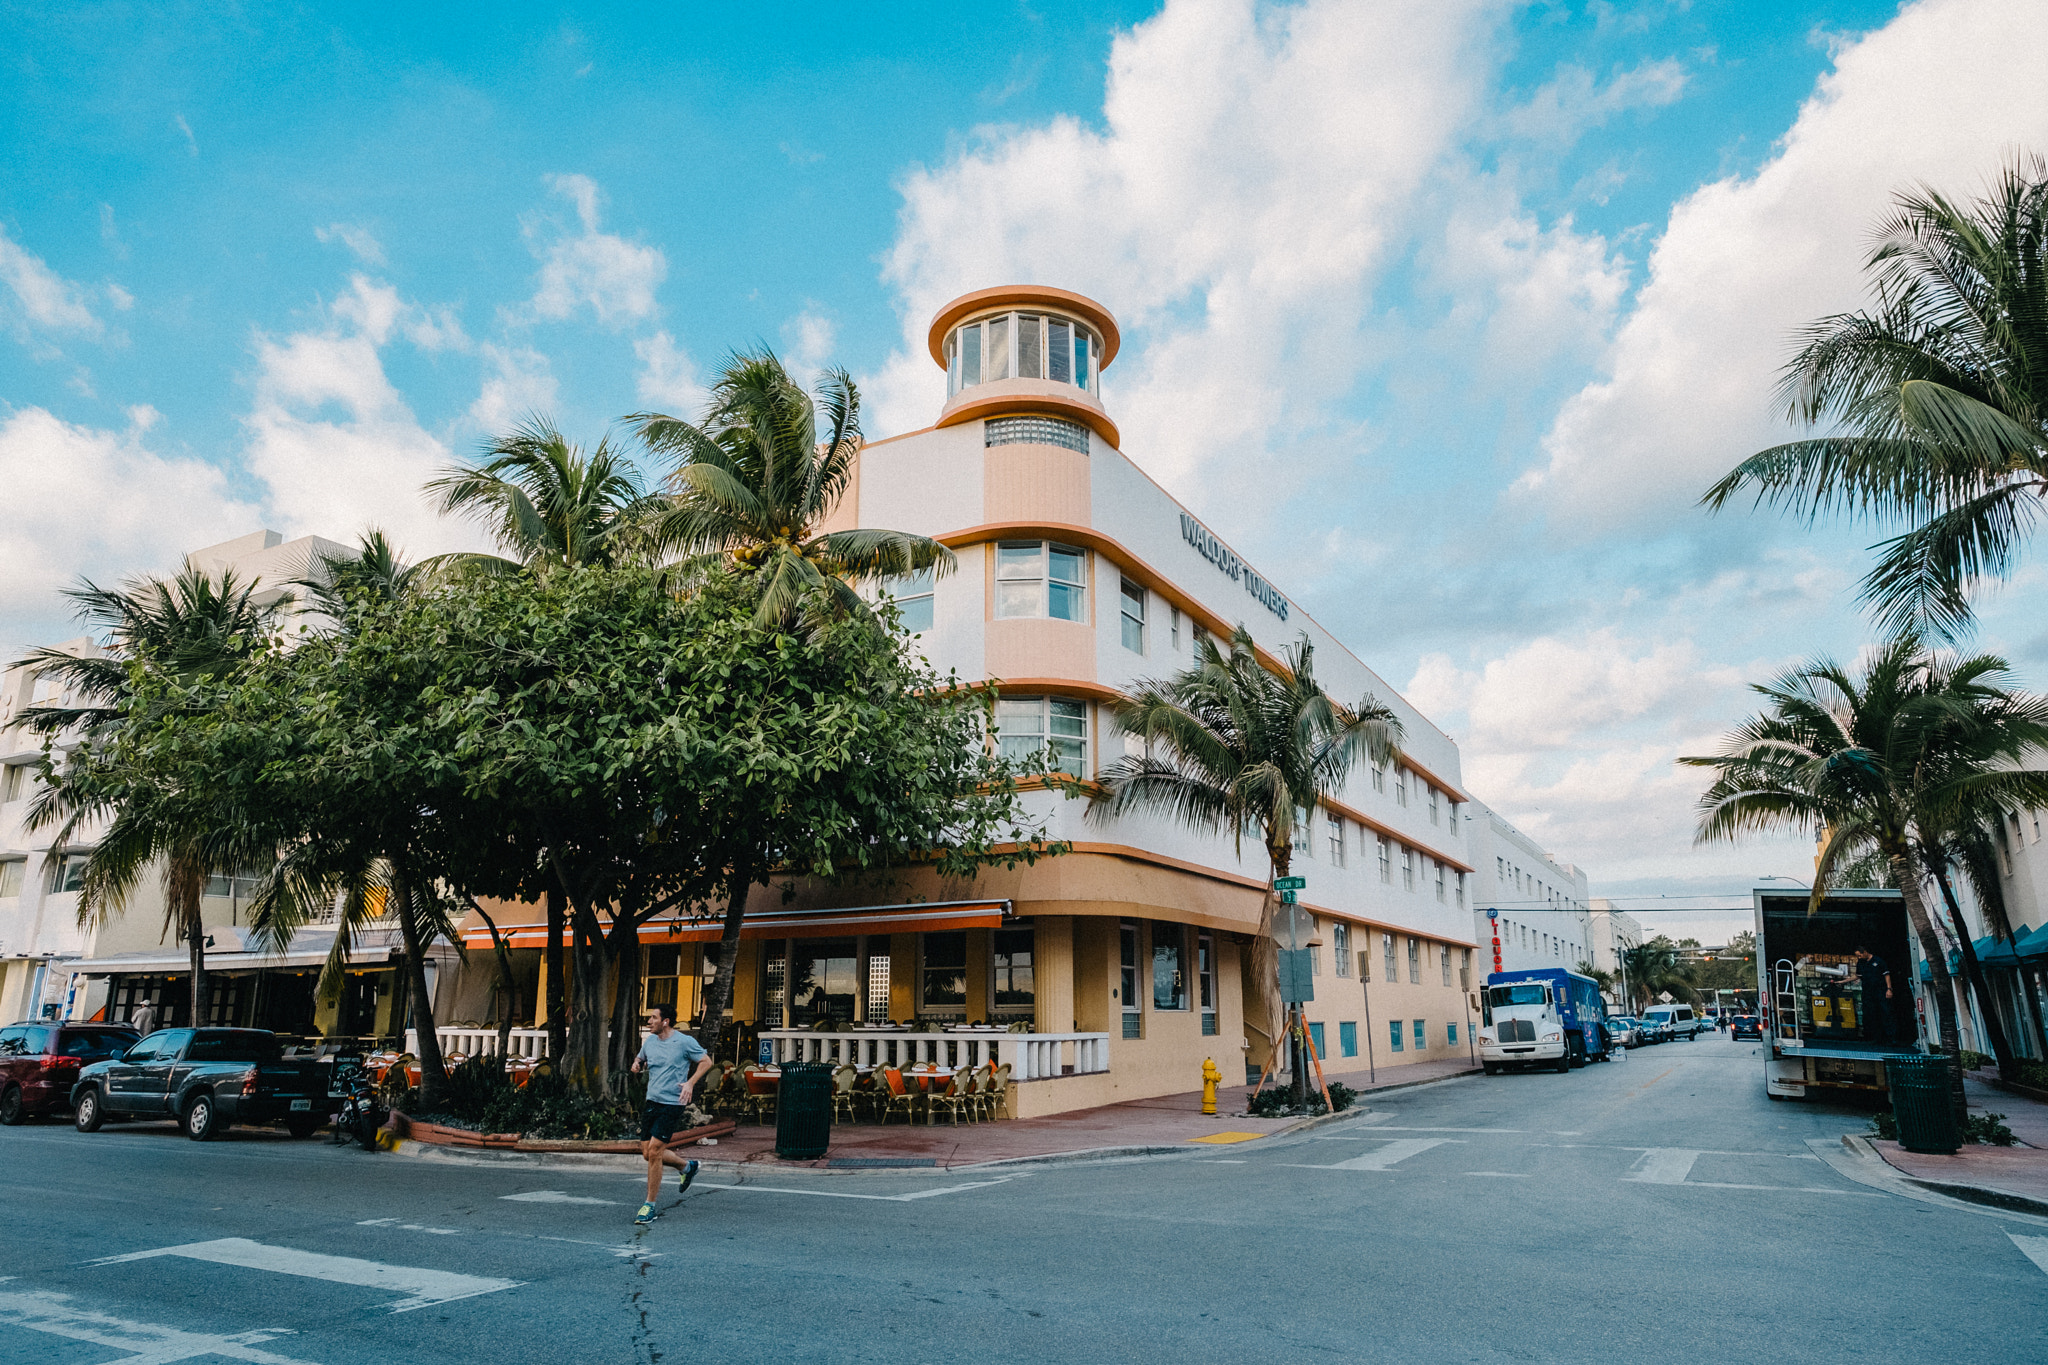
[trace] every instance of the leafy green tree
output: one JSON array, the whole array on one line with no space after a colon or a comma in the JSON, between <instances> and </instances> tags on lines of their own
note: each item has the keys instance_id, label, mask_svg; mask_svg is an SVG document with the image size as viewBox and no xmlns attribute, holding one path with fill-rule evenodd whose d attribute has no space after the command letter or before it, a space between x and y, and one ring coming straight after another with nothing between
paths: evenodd
<instances>
[{"instance_id":1,"label":"leafy green tree","mask_svg":"<svg viewBox=\"0 0 2048 1365\"><path fill-rule=\"evenodd\" d=\"M1751 833L1822 831L1811 901L1817 907L1842 868L1874 848L1890 869L1931 974L1942 1049L1954 1058L1958 1049L1956 1006L1947 962L1923 893L1922 842L1960 802L1986 802L2010 808L2048 804L2048 773L2029 767L2048 744L2048 702L2005 689L2006 666L1990 655L1956 661L1925 653L1919 639L1908 635L1880 649L1857 676L1828 660L1814 661L1754 689L1769 705L1735 731L1717 754L1679 761L1716 770L1717 778L1700 800L1699 842L1734 840ZM1958 1069L1951 1096L1959 1115L1966 1109Z\"/></svg>"},{"instance_id":2,"label":"leafy green tree","mask_svg":"<svg viewBox=\"0 0 2048 1365\"><path fill-rule=\"evenodd\" d=\"M2048 169L2039 156L2024 156L2004 171L1981 199L1966 205L1927 188L1899 196L1895 212L1880 223L1867 267L1877 297L1874 309L1820 319L1806 330L1781 386L1794 420L1829 431L1754 454L1708 491L1702 502L1716 510L1742 491L1810 518L1835 511L1913 526L1885 542L1861 592L1888 631L1915 629L1955 635L1971 621L1970 592L1977 580L2010 576L2048 498Z\"/></svg>"},{"instance_id":3,"label":"leafy green tree","mask_svg":"<svg viewBox=\"0 0 2048 1365\"><path fill-rule=\"evenodd\" d=\"M233 674L262 645L288 597L224 573L218 579L191 566L172 580L138 580L110 590L87 581L69 592L79 618L103 636L109 648L106 656L78 656L51 649L34 650L20 664L62 679L76 704L25 710L23 723L46 736L43 788L29 808L29 829L55 828L50 861L87 831L103 826L82 875L78 905L80 924L96 924L122 911L149 869L161 870L166 929L187 943L190 966L191 1018L196 1026L209 1018L202 899L210 873L261 863L270 852L233 813L210 808L182 771L155 765L148 747L135 741L169 718L151 681L214 681ZM54 748L58 735L77 734L80 745L61 764Z\"/></svg>"},{"instance_id":4,"label":"leafy green tree","mask_svg":"<svg viewBox=\"0 0 2048 1365\"><path fill-rule=\"evenodd\" d=\"M1640 1010L1667 993L1678 999L1694 1000L1695 995L1690 973L1680 959L1680 946L1665 935L1661 934L1623 952L1624 975Z\"/></svg>"},{"instance_id":5,"label":"leafy green tree","mask_svg":"<svg viewBox=\"0 0 2048 1365\"><path fill-rule=\"evenodd\" d=\"M1392 711L1369 694L1348 710L1324 693L1314 674L1314 647L1305 634L1288 652L1283 671L1270 670L1259 660L1250 632L1239 626L1226 655L1213 640L1202 638L1193 667L1168 678L1140 683L1132 697L1115 708L1120 729L1145 741L1145 753L1116 760L1099 775L1107 796L1090 810L1099 819L1139 810L1158 810L1194 830L1232 837L1241 855L1244 835L1255 831L1267 855L1271 874L1248 970L1255 996L1246 1013L1257 1011L1259 1031L1277 1047L1282 1031L1274 921L1278 902L1270 881L1289 874L1297 823L1340 787L1361 755L1380 767L1398 760L1403 727ZM1297 1106L1306 1102L1307 1079L1302 1047L1294 1048L1293 1097Z\"/></svg>"},{"instance_id":6,"label":"leafy green tree","mask_svg":"<svg viewBox=\"0 0 2048 1365\"><path fill-rule=\"evenodd\" d=\"M652 522L654 539L665 551L685 556L724 555L741 570L758 576L757 623L789 622L801 602L824 594L856 618L869 619L869 609L853 586L927 570L944 575L956 567L952 552L928 536L871 528L824 531L820 528L847 490L862 442L858 389L844 369L824 374L816 401L793 380L773 352L764 349L735 355L722 371L701 424L654 412L628 418L652 452L672 458L669 506Z\"/></svg>"}]
</instances>

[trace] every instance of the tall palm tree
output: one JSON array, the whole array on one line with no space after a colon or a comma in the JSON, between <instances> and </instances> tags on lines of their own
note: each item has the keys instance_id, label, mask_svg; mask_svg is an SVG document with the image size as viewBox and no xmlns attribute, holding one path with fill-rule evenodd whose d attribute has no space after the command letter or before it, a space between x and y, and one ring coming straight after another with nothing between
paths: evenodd
<instances>
[{"instance_id":1,"label":"tall palm tree","mask_svg":"<svg viewBox=\"0 0 2048 1365\"><path fill-rule=\"evenodd\" d=\"M1668 993L1690 999L1694 994L1691 977L1680 962L1678 947L1662 934L1655 938L1625 950L1622 955L1626 978L1638 1004L1645 1007L1661 994Z\"/></svg>"},{"instance_id":2,"label":"tall palm tree","mask_svg":"<svg viewBox=\"0 0 2048 1365\"><path fill-rule=\"evenodd\" d=\"M1288 652L1283 671L1269 670L1258 658L1251 635L1240 625L1226 654L1207 636L1199 641L1195 665L1173 677L1141 683L1134 696L1114 708L1120 729L1145 741L1145 753L1118 759L1099 774L1107 797L1090 809L1097 819L1142 809L1159 810L1198 832L1229 835L1241 857L1246 833L1256 831L1272 871L1249 968L1261 1032L1277 1046L1282 1033L1274 923L1277 904L1270 880L1288 875L1299 820L1340 787L1361 754L1380 767L1397 760L1404 729L1398 717L1369 693L1348 710L1326 695L1314 676L1314 647L1305 634ZM1294 1048L1293 1097L1298 1106L1306 1101L1307 1078L1302 1047Z\"/></svg>"},{"instance_id":3,"label":"tall palm tree","mask_svg":"<svg viewBox=\"0 0 2048 1365\"><path fill-rule=\"evenodd\" d=\"M2004 170L1981 199L1965 205L1927 188L1898 196L1895 212L1880 222L1867 264L1877 297L1874 309L1820 319L1805 330L1780 386L1793 420L1833 430L1754 454L1708 491L1702 501L1716 510L1741 491L1812 518L1833 510L1913 526L1885 542L1861 590L1887 632L1911 628L1953 636L1971 621L1970 591L1980 579L2009 577L2033 526L2048 508L2048 162L2028 155Z\"/></svg>"},{"instance_id":4,"label":"tall palm tree","mask_svg":"<svg viewBox=\"0 0 2048 1365\"><path fill-rule=\"evenodd\" d=\"M1955 663L1924 652L1920 639L1910 634L1878 650L1858 677L1827 659L1808 663L1754 690L1769 701L1767 710L1738 727L1717 754L1678 761L1717 770L1717 778L1700 800L1699 842L1731 841L1753 832L1821 831L1811 903L1817 907L1843 870L1873 848L1885 860L1927 963L1939 1017L1940 1047L1953 1058L1958 1050L1957 1013L1947 961L1923 893L1924 839L1941 836L1951 811L1980 802L2011 808L2048 803L2048 773L2026 766L2048 746L2048 701L2009 690L2005 663L1988 655ZM1959 1069L1950 1096L1960 1118L1965 1112Z\"/></svg>"},{"instance_id":5,"label":"tall palm tree","mask_svg":"<svg viewBox=\"0 0 2048 1365\"><path fill-rule=\"evenodd\" d=\"M504 555L452 554L425 561L432 571L466 570L493 573L540 572L554 566L613 565L645 552L641 520L654 506L625 452L606 438L588 452L568 440L547 419L533 415L511 432L490 440L481 463L448 469L425 486L444 513L462 513L481 521Z\"/></svg>"},{"instance_id":6,"label":"tall palm tree","mask_svg":"<svg viewBox=\"0 0 2048 1365\"><path fill-rule=\"evenodd\" d=\"M88 856L80 887L78 921L94 926L122 911L148 868L161 866L166 929L188 944L192 1022L207 1022L206 938L200 907L208 878L215 870L237 871L270 855L245 822L206 806L202 794L180 789L169 775L121 773L118 738L124 725L146 726L159 717L136 709L137 668L186 684L220 678L241 666L263 638L290 595L258 592L258 581L241 582L229 569L216 578L190 565L172 580L138 580L110 590L88 580L65 594L76 604L76 615L106 639L108 653L86 658L44 648L30 653L20 664L63 679L75 703L25 710L22 722L46 736L77 734L83 748L49 773L51 779L29 808L29 829L57 828L49 858L54 865L68 845L93 825L106 825Z\"/></svg>"},{"instance_id":7,"label":"tall palm tree","mask_svg":"<svg viewBox=\"0 0 2048 1365\"><path fill-rule=\"evenodd\" d=\"M687 556L724 554L739 567L761 575L757 620L764 625L789 620L806 597L821 589L858 617L869 611L852 584L878 582L927 569L942 575L956 567L953 553L931 538L882 529L819 530L848 487L861 443L858 388L843 368L824 373L816 401L788 374L777 356L765 348L734 355L722 371L700 424L653 412L627 418L651 450L672 458L669 507L654 523L653 535L665 550Z\"/></svg>"}]
</instances>

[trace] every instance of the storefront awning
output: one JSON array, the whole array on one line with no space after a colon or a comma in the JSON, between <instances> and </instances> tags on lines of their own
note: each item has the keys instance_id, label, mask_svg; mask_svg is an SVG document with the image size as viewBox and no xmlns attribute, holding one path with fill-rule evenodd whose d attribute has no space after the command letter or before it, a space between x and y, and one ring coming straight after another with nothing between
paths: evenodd
<instances>
[{"instance_id":1,"label":"storefront awning","mask_svg":"<svg viewBox=\"0 0 2048 1365\"><path fill-rule=\"evenodd\" d=\"M742 940L852 936L867 934L913 933L1000 927L1014 912L1008 899L824 909L785 909L750 911L742 922ZM723 935L721 919L709 917L700 919L663 920L640 927L641 942L652 944L719 942ZM521 924L501 927L499 932L509 948L544 948L547 938L546 925ZM490 930L479 924L464 929L465 948L490 948Z\"/></svg>"}]
</instances>

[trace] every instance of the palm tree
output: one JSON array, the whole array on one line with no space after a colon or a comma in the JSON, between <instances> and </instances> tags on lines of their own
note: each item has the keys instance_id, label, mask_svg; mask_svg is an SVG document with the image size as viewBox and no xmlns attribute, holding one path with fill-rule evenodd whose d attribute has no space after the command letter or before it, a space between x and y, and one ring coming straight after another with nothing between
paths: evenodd
<instances>
[{"instance_id":1,"label":"palm tree","mask_svg":"<svg viewBox=\"0 0 2048 1365\"><path fill-rule=\"evenodd\" d=\"M183 685L218 679L238 668L263 639L277 612L291 601L289 594L258 594L258 581L241 582L228 570L218 579L190 565L173 580L139 580L109 590L87 580L65 594L77 605L76 616L106 638L108 654L88 658L40 648L19 664L63 679L76 704L25 710L22 723L49 737L72 732L83 742L29 807L28 828L56 827L50 862L88 827L104 822L106 827L86 859L77 907L80 925L98 925L122 910L148 868L161 865L166 928L187 943L190 961L191 1019L196 1026L207 1022L206 939L200 906L210 874L260 863L270 854L245 822L209 807L203 794L180 788L171 775L123 772L119 738L124 726L146 727L158 717L137 707L137 667Z\"/></svg>"},{"instance_id":2,"label":"palm tree","mask_svg":"<svg viewBox=\"0 0 2048 1365\"><path fill-rule=\"evenodd\" d=\"M1880 223L1867 265L1878 299L1873 310L1823 318L1807 328L1780 385L1793 420L1833 431L1761 451L1707 491L1702 503L1717 510L1740 491L1812 518L1833 510L1914 524L1911 530L1885 541L1861 591L1888 632L1911 629L1954 636L1970 622L1969 590L1981 579L2009 577L2035 521L2048 509L2048 163L2037 156L2018 158L1975 204L1961 204L1927 188L1898 196L1896 211Z\"/></svg>"},{"instance_id":3,"label":"palm tree","mask_svg":"<svg viewBox=\"0 0 2048 1365\"><path fill-rule=\"evenodd\" d=\"M789 376L779 359L766 348L732 356L714 388L705 418L695 424L664 414L640 413L628 418L651 450L672 457L669 507L654 523L652 534L664 550L686 556L727 554L738 568L761 574L757 621L765 625L790 620L803 600L822 589L856 617L869 612L853 583L882 581L924 570L947 574L956 566L952 552L931 538L895 531L862 528L827 532L818 529L848 488L861 443L858 388L844 369L824 373L816 400Z\"/></svg>"},{"instance_id":4,"label":"palm tree","mask_svg":"<svg viewBox=\"0 0 2048 1365\"><path fill-rule=\"evenodd\" d=\"M1340 787L1361 753L1379 767L1397 760L1404 727L1392 711L1368 693L1349 711L1327 696L1314 677L1314 647L1305 634L1288 652L1285 670L1269 670L1258 658L1251 635L1240 625L1226 654L1207 636L1199 641L1195 665L1171 678L1141 683L1135 695L1115 707L1119 729L1145 741L1145 754L1118 759L1099 774L1107 797L1090 809L1097 819L1140 809L1160 810L1198 832L1230 835L1241 857L1246 833L1256 831L1268 857L1272 880L1288 875L1299 820ZM1277 903L1269 881L1249 969L1257 1008L1264 1036L1278 1045L1281 1031L1274 918ZM1294 1048L1293 1097L1297 1106L1306 1102L1307 1079L1302 1047Z\"/></svg>"},{"instance_id":5,"label":"palm tree","mask_svg":"<svg viewBox=\"0 0 2048 1365\"><path fill-rule=\"evenodd\" d=\"M625 452L605 438L588 452L568 441L547 419L534 415L510 432L489 441L481 464L449 468L426 485L427 492L439 495L439 511L469 515L482 522L505 555L457 554L439 556L422 566L436 572L465 570L492 573L541 572L555 566L612 565L646 553L641 521L655 508Z\"/></svg>"},{"instance_id":6,"label":"palm tree","mask_svg":"<svg viewBox=\"0 0 2048 1365\"><path fill-rule=\"evenodd\" d=\"M1639 1007L1645 1007L1664 993L1689 999L1694 995L1691 976L1679 960L1679 947L1661 933L1655 938L1625 950L1622 955L1625 975Z\"/></svg>"},{"instance_id":7,"label":"palm tree","mask_svg":"<svg viewBox=\"0 0 2048 1365\"><path fill-rule=\"evenodd\" d=\"M2048 701L2007 690L2004 661L1985 656L1953 663L1924 653L1920 639L1908 635L1880 649L1857 678L1827 659L1808 663L1755 690L1769 701L1768 710L1737 728L1718 754L1678 761L1715 769L1720 775L1700 800L1699 843L1733 840L1749 833L1820 829L1821 845L1810 902L1817 907L1842 871L1872 849L1881 855L1899 892L1932 978L1942 1049L1953 1058L1958 1050L1956 1006L1948 966L1922 891L1926 840L1941 838L1954 811L1984 802L2004 808L2048 804L2048 773L2024 766L2048 744ZM1959 1069L1951 1093L1960 1118L1965 1111Z\"/></svg>"}]
</instances>

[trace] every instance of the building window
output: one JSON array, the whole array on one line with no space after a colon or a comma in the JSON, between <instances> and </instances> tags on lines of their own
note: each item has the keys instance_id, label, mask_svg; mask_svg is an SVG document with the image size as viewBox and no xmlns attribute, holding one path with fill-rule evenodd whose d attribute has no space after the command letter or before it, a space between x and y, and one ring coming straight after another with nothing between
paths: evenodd
<instances>
[{"instance_id":1,"label":"building window","mask_svg":"<svg viewBox=\"0 0 2048 1365\"><path fill-rule=\"evenodd\" d=\"M991 1010L992 1022L1008 1023L1035 1018L1034 928L997 929L992 936L993 983Z\"/></svg>"},{"instance_id":2,"label":"building window","mask_svg":"<svg viewBox=\"0 0 2048 1365\"><path fill-rule=\"evenodd\" d=\"M1446 808L1448 819L1448 828L1449 836L1454 839L1458 837L1460 825L1459 806L1456 801L1446 796Z\"/></svg>"},{"instance_id":3,"label":"building window","mask_svg":"<svg viewBox=\"0 0 2048 1365\"><path fill-rule=\"evenodd\" d=\"M932 631L934 619L934 569L926 568L894 580L889 587L889 594L895 601L904 629L914 636Z\"/></svg>"},{"instance_id":4,"label":"building window","mask_svg":"<svg viewBox=\"0 0 2048 1365\"><path fill-rule=\"evenodd\" d=\"M1384 933L1383 938L1384 962L1384 980L1389 983L1397 982L1397 963L1395 939L1391 933Z\"/></svg>"},{"instance_id":5,"label":"building window","mask_svg":"<svg viewBox=\"0 0 2048 1365\"><path fill-rule=\"evenodd\" d=\"M1342 1057L1357 1057L1358 1050L1357 1026L1355 1022L1339 1022L1339 1043Z\"/></svg>"},{"instance_id":6,"label":"building window","mask_svg":"<svg viewBox=\"0 0 2048 1365\"><path fill-rule=\"evenodd\" d=\"M1452 984L1452 977L1450 949L1447 945L1440 945L1439 954L1441 969L1442 984L1447 987Z\"/></svg>"},{"instance_id":7,"label":"building window","mask_svg":"<svg viewBox=\"0 0 2048 1365\"><path fill-rule=\"evenodd\" d=\"M52 872L49 894L61 894L80 890L89 855L85 854L72 854L65 856Z\"/></svg>"},{"instance_id":8,"label":"building window","mask_svg":"<svg viewBox=\"0 0 2048 1365\"><path fill-rule=\"evenodd\" d=\"M851 1024L855 1017L856 1003L860 995L858 939L850 938L795 939L791 956L789 998L790 1027L803 1028L828 1020L833 1025ZM964 951L963 947L962 984L964 988Z\"/></svg>"},{"instance_id":9,"label":"building window","mask_svg":"<svg viewBox=\"0 0 2048 1365\"><path fill-rule=\"evenodd\" d=\"M1432 784L1428 789L1428 810L1430 822L1433 826L1440 824L1439 794Z\"/></svg>"},{"instance_id":10,"label":"building window","mask_svg":"<svg viewBox=\"0 0 2048 1365\"><path fill-rule=\"evenodd\" d=\"M1142 586L1128 579L1122 579L1120 585L1121 637L1124 648L1141 655L1145 653L1146 593Z\"/></svg>"},{"instance_id":11,"label":"building window","mask_svg":"<svg viewBox=\"0 0 2048 1365\"><path fill-rule=\"evenodd\" d=\"M1152 1005L1154 1009L1181 1011L1188 1009L1188 997L1186 975L1186 941L1184 929L1181 925L1155 921L1152 925Z\"/></svg>"},{"instance_id":12,"label":"building window","mask_svg":"<svg viewBox=\"0 0 2048 1365\"><path fill-rule=\"evenodd\" d=\"M1336 975L1341 978L1348 978L1350 974L1351 937L1349 924L1338 922L1333 927L1333 945Z\"/></svg>"},{"instance_id":13,"label":"building window","mask_svg":"<svg viewBox=\"0 0 2048 1365\"><path fill-rule=\"evenodd\" d=\"M0 804L10 803L20 799L25 792L29 765L25 763L12 763L0 768Z\"/></svg>"},{"instance_id":14,"label":"building window","mask_svg":"<svg viewBox=\"0 0 2048 1365\"><path fill-rule=\"evenodd\" d=\"M8 899L18 897L21 893L25 879L26 858L0 861L0 899Z\"/></svg>"},{"instance_id":15,"label":"building window","mask_svg":"<svg viewBox=\"0 0 2048 1365\"><path fill-rule=\"evenodd\" d=\"M1456 874L1455 885L1455 902L1456 908L1462 911L1466 908L1466 890L1465 873L1460 872Z\"/></svg>"},{"instance_id":16,"label":"building window","mask_svg":"<svg viewBox=\"0 0 2048 1365\"><path fill-rule=\"evenodd\" d=\"M1497 858L1497 882L1505 886L1507 878L1505 858Z\"/></svg>"},{"instance_id":17,"label":"building window","mask_svg":"<svg viewBox=\"0 0 2048 1365\"><path fill-rule=\"evenodd\" d=\"M1397 767L1395 771L1395 794L1397 805L1405 807L1409 804L1408 795L1408 775L1406 769Z\"/></svg>"},{"instance_id":18,"label":"building window","mask_svg":"<svg viewBox=\"0 0 2048 1365\"><path fill-rule=\"evenodd\" d=\"M1042 761L1045 771L1058 771L1077 777L1086 775L1088 722L1087 703L1075 699L1041 698L1005 698L998 700L996 708L1000 754L1028 765Z\"/></svg>"},{"instance_id":19,"label":"building window","mask_svg":"<svg viewBox=\"0 0 2048 1365\"><path fill-rule=\"evenodd\" d=\"M1424 1020L1415 1018L1412 1022L1414 1048L1418 1050L1426 1050L1426 1025Z\"/></svg>"},{"instance_id":20,"label":"building window","mask_svg":"<svg viewBox=\"0 0 2048 1365\"><path fill-rule=\"evenodd\" d=\"M1386 884L1391 884L1392 876L1392 849L1390 840L1384 835L1378 835L1377 846L1380 880Z\"/></svg>"},{"instance_id":21,"label":"building window","mask_svg":"<svg viewBox=\"0 0 2048 1365\"><path fill-rule=\"evenodd\" d=\"M1384 794L1386 787L1386 768L1382 765L1374 764L1371 769L1372 788L1376 792Z\"/></svg>"},{"instance_id":22,"label":"building window","mask_svg":"<svg viewBox=\"0 0 2048 1365\"><path fill-rule=\"evenodd\" d=\"M1055 315L1029 314L1004 314L978 319L954 330L945 343L950 392L1012 376L1070 384L1089 393L1096 392L1100 346L1091 330L1079 322Z\"/></svg>"},{"instance_id":23,"label":"building window","mask_svg":"<svg viewBox=\"0 0 2048 1365\"><path fill-rule=\"evenodd\" d=\"M1320 976L1322 972L1322 964L1319 945L1310 942L1307 946L1311 968L1311 976Z\"/></svg>"},{"instance_id":24,"label":"building window","mask_svg":"<svg viewBox=\"0 0 2048 1365\"><path fill-rule=\"evenodd\" d=\"M1080 622L1086 620L1086 553L1080 549L1044 542L1001 542L997 549L996 615L1000 618L1047 618Z\"/></svg>"},{"instance_id":25,"label":"building window","mask_svg":"<svg viewBox=\"0 0 2048 1365\"><path fill-rule=\"evenodd\" d=\"M1214 935L1208 930L1199 930L1197 936L1197 963L1202 1032L1204 1036L1216 1036L1218 1032L1215 953Z\"/></svg>"},{"instance_id":26,"label":"building window","mask_svg":"<svg viewBox=\"0 0 2048 1365\"><path fill-rule=\"evenodd\" d=\"M1141 1017L1138 999L1138 928L1134 922L1125 921L1120 924L1120 999L1123 1026L1121 1035L1128 1040L1141 1037Z\"/></svg>"},{"instance_id":27,"label":"building window","mask_svg":"<svg viewBox=\"0 0 2048 1365\"><path fill-rule=\"evenodd\" d=\"M203 891L204 896L214 898L228 898L243 902L252 898L256 890L267 874L259 870L245 869L235 873L215 872L209 875Z\"/></svg>"},{"instance_id":28,"label":"building window","mask_svg":"<svg viewBox=\"0 0 2048 1365\"><path fill-rule=\"evenodd\" d=\"M1472 948L1461 949L1460 988L1469 991L1471 987Z\"/></svg>"},{"instance_id":29,"label":"building window","mask_svg":"<svg viewBox=\"0 0 2048 1365\"><path fill-rule=\"evenodd\" d=\"M1327 817L1327 843L1331 865L1335 867L1343 867L1345 863L1345 851L1346 845L1344 820L1339 816L1332 814Z\"/></svg>"},{"instance_id":30,"label":"building window","mask_svg":"<svg viewBox=\"0 0 2048 1365\"><path fill-rule=\"evenodd\" d=\"M1404 1051L1404 1028L1401 1020L1389 1020L1390 1040L1391 1050L1398 1053Z\"/></svg>"},{"instance_id":31,"label":"building window","mask_svg":"<svg viewBox=\"0 0 2048 1365\"><path fill-rule=\"evenodd\" d=\"M1417 881L1417 864L1419 856L1415 849L1403 847L1403 867L1404 889L1410 892L1416 891Z\"/></svg>"},{"instance_id":32,"label":"building window","mask_svg":"<svg viewBox=\"0 0 2048 1365\"><path fill-rule=\"evenodd\" d=\"M1419 939L1411 936L1407 941L1407 953L1409 978L1410 984L1421 984L1421 944Z\"/></svg>"},{"instance_id":33,"label":"building window","mask_svg":"<svg viewBox=\"0 0 2048 1365\"><path fill-rule=\"evenodd\" d=\"M1305 856L1310 853L1311 843L1310 811L1298 806L1294 810L1290 837L1292 850Z\"/></svg>"},{"instance_id":34,"label":"building window","mask_svg":"<svg viewBox=\"0 0 2048 1365\"><path fill-rule=\"evenodd\" d=\"M1456 1022L1451 1022L1447 1024L1447 1045L1455 1047L1458 1042L1458 1026Z\"/></svg>"},{"instance_id":35,"label":"building window","mask_svg":"<svg viewBox=\"0 0 2048 1365\"><path fill-rule=\"evenodd\" d=\"M964 1015L967 1002L966 936L964 931L929 932L922 936L923 957L920 999L922 1011Z\"/></svg>"},{"instance_id":36,"label":"building window","mask_svg":"<svg viewBox=\"0 0 2048 1365\"><path fill-rule=\"evenodd\" d=\"M1170 644L1171 649L1178 653L1181 645L1181 612L1177 606L1169 608Z\"/></svg>"},{"instance_id":37,"label":"building window","mask_svg":"<svg viewBox=\"0 0 2048 1365\"><path fill-rule=\"evenodd\" d=\"M1308 1025L1311 1044L1315 1057L1319 1059L1328 1057L1324 1024L1320 1022L1312 1022Z\"/></svg>"},{"instance_id":38,"label":"building window","mask_svg":"<svg viewBox=\"0 0 2048 1365\"><path fill-rule=\"evenodd\" d=\"M1446 903L1447 897L1448 867L1439 861L1436 865L1435 892L1435 899L1440 903Z\"/></svg>"},{"instance_id":39,"label":"building window","mask_svg":"<svg viewBox=\"0 0 2048 1365\"><path fill-rule=\"evenodd\" d=\"M1085 454L1090 452L1089 430L1081 424L1056 418L1034 417L994 417L984 423L985 448L1014 444L1041 444L1070 449Z\"/></svg>"}]
</instances>

